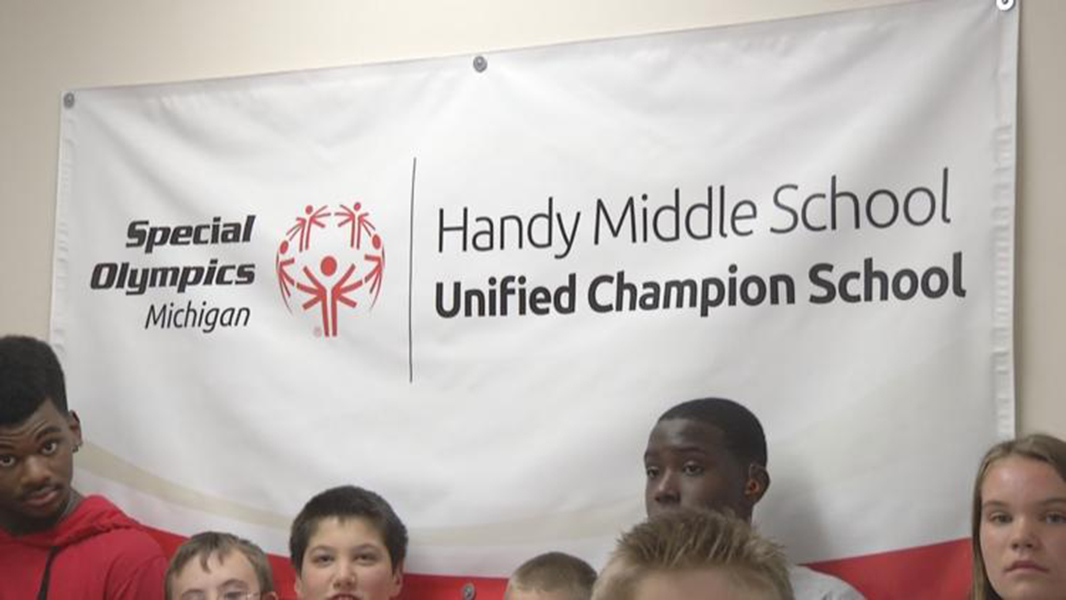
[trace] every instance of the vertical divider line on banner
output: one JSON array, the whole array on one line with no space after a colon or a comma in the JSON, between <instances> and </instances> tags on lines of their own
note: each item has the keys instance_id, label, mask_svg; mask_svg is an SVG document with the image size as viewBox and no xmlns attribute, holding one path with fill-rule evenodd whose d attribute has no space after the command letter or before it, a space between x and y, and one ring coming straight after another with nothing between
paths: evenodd
<instances>
[{"instance_id":1,"label":"vertical divider line on banner","mask_svg":"<svg viewBox=\"0 0 1066 600\"><path fill-rule=\"evenodd\" d=\"M409 383L413 383L413 329L412 325L413 281L414 234L414 217L415 189L417 166L417 157L413 157L412 164L411 189L410 197L409 218L409 258L408 281L408 351Z\"/></svg>"}]
</instances>

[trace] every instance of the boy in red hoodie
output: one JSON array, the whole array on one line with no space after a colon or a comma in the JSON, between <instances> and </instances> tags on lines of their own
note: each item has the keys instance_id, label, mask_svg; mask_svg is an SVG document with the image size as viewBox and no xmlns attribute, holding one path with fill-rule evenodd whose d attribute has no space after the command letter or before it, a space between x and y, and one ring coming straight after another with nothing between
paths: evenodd
<instances>
[{"instance_id":1,"label":"boy in red hoodie","mask_svg":"<svg viewBox=\"0 0 1066 600\"><path fill-rule=\"evenodd\" d=\"M47 344L32 338L17 336L0 337L0 599L124 600L162 600L166 561L160 547L138 524L101 496L82 496L71 487L73 455L82 444L79 419L67 407L63 372L56 356Z\"/></svg>"}]
</instances>

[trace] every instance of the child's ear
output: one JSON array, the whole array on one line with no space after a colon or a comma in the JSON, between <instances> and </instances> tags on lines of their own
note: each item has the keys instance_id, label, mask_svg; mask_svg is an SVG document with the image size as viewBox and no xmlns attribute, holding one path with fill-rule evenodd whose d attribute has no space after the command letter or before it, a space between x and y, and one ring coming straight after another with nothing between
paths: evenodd
<instances>
[{"instance_id":1,"label":"child's ear","mask_svg":"<svg viewBox=\"0 0 1066 600\"><path fill-rule=\"evenodd\" d=\"M83 442L80 419L74 411L69 411L66 416L66 420L73 437L73 450L76 451L80 448Z\"/></svg>"},{"instance_id":2,"label":"child's ear","mask_svg":"<svg viewBox=\"0 0 1066 600\"><path fill-rule=\"evenodd\" d=\"M402 590L403 582L403 573L404 565L401 561L392 571L392 577L390 594L389 598L393 598L399 595Z\"/></svg>"},{"instance_id":3,"label":"child's ear","mask_svg":"<svg viewBox=\"0 0 1066 600\"><path fill-rule=\"evenodd\" d=\"M760 465L754 463L749 465L748 476L745 486L744 493L753 507L763 497L768 490L770 483L770 479L768 471Z\"/></svg>"},{"instance_id":4,"label":"child's ear","mask_svg":"<svg viewBox=\"0 0 1066 600\"><path fill-rule=\"evenodd\" d=\"M298 599L303 599L302 590L302 586L301 581L298 576L294 582L294 591Z\"/></svg>"}]
</instances>

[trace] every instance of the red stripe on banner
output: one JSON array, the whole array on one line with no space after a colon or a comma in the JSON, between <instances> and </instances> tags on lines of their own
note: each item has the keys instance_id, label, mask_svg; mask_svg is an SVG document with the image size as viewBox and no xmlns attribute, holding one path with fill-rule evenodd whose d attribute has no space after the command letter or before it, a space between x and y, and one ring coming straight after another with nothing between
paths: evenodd
<instances>
[{"instance_id":1,"label":"red stripe on banner","mask_svg":"<svg viewBox=\"0 0 1066 600\"><path fill-rule=\"evenodd\" d=\"M811 568L837 576L849 582L870 600L963 600L968 597L970 585L970 567L972 558L969 540L965 539L920 547L810 564ZM465 586L472 585L478 600L501 600L507 583L505 578L464 577L405 574L401 600L459 600L470 597L463 594ZM294 599L295 574L288 559L275 555L269 555L277 591L283 600ZM167 556L171 556L186 538L163 531L149 528L149 532L159 542Z\"/></svg>"},{"instance_id":2,"label":"red stripe on banner","mask_svg":"<svg viewBox=\"0 0 1066 600\"><path fill-rule=\"evenodd\" d=\"M837 576L849 582L870 600L964 600L970 596L972 553L969 538L942 543L852 558L815 563L808 566L817 570Z\"/></svg>"}]
</instances>

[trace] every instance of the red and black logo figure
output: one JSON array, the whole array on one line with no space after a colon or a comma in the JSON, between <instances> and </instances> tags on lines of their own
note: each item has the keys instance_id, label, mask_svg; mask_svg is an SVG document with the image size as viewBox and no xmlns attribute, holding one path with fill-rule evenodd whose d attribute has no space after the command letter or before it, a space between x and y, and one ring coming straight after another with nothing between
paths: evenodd
<instances>
[{"instance_id":1,"label":"red and black logo figure","mask_svg":"<svg viewBox=\"0 0 1066 600\"><path fill-rule=\"evenodd\" d=\"M385 265L385 252L383 240L360 201L349 206L340 203L332 213L327 206L316 207L308 205L287 231L276 252L275 268L282 300L289 311L293 312L293 298L304 312L318 312L320 324L315 327L316 333L330 338L338 335L341 310L357 309L369 300L368 310L375 305L382 288Z\"/></svg>"}]
</instances>

